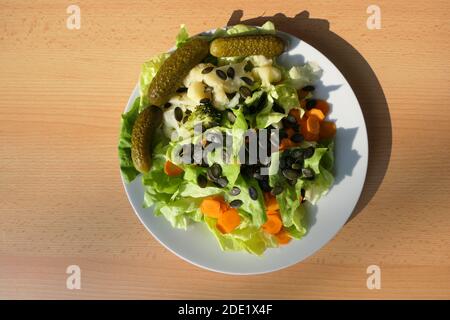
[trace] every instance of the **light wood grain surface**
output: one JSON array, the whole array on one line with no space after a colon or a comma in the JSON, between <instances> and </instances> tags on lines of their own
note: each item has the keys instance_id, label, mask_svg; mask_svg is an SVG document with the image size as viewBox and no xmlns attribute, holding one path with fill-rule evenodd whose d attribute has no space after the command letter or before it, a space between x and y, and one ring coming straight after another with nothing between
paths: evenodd
<instances>
[{"instance_id":1,"label":"light wood grain surface","mask_svg":"<svg viewBox=\"0 0 450 320\"><path fill-rule=\"evenodd\" d=\"M81 30L66 29L67 7L72 1L2 1L0 6L0 298L231 298L303 299L317 298L450 298L450 102L450 3L446 1L339 1L244 1L76 1L81 9ZM142 61L172 46L180 23L185 23L192 34L238 21L259 22L278 13L284 13L275 17L276 27L302 37L328 55L350 81L363 108L369 130L370 154L368 177L361 200L353 217L332 241L307 260L285 270L261 276L235 277L204 271L181 260L159 245L139 222L126 198L119 175L117 149L120 115L136 82ZM66 290L66 267L72 264L80 265L82 272L82 290ZM370 31L366 26L367 8L371 4L380 5L382 15L382 29ZM366 288L366 267L380 265L382 286L379 291Z\"/></svg>"}]
</instances>

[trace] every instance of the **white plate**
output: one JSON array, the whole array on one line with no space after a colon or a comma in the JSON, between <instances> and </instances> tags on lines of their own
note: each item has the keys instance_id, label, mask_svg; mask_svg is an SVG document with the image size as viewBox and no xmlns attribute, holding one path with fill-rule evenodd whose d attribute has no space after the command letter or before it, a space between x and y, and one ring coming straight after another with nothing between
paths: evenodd
<instances>
[{"instance_id":1,"label":"white plate","mask_svg":"<svg viewBox=\"0 0 450 320\"><path fill-rule=\"evenodd\" d=\"M130 184L124 184L128 198L140 220L154 237L169 250L181 258L195 265L212 271L240 275L259 274L275 271L290 266L303 260L317 251L335 236L350 216L356 205L362 190L365 179L368 161L368 142L365 122L357 99L349 84L338 69L320 52L308 44L289 34L278 32L288 43L287 51L277 60L283 65L302 64L309 61L317 62L323 71L320 83L316 83L316 96L327 100L332 106L329 118L336 121L337 128L335 158L335 182L328 194L314 207L308 205L307 210L310 223L309 230L302 240L292 240L288 245L273 249L268 249L261 258L242 252L222 252L214 237L203 224L193 224L187 231L175 229L162 217L154 217L152 209L142 208L144 194L141 179L137 178ZM128 111L133 102L140 94L137 86L129 99L126 109Z\"/></svg>"}]
</instances>

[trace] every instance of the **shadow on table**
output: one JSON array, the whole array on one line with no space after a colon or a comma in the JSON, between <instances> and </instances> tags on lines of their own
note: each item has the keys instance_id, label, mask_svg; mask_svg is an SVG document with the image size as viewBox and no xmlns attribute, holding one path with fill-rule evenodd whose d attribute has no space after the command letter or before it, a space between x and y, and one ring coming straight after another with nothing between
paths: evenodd
<instances>
[{"instance_id":1,"label":"shadow on table","mask_svg":"<svg viewBox=\"0 0 450 320\"><path fill-rule=\"evenodd\" d=\"M235 10L228 21L228 25L243 24L260 26L268 20L272 21L277 29L291 34L305 41L320 51L331 60L342 73L354 91L362 109L367 127L369 143L369 156L367 176L363 191L356 207L349 221L362 211L376 193L385 175L391 154L392 142L392 132L390 116L386 99L380 84L374 72L363 57L352 45L330 30L330 24L327 20L309 18L309 11L303 11L292 18L280 13L270 16L263 16L242 20L243 10Z\"/></svg>"}]
</instances>

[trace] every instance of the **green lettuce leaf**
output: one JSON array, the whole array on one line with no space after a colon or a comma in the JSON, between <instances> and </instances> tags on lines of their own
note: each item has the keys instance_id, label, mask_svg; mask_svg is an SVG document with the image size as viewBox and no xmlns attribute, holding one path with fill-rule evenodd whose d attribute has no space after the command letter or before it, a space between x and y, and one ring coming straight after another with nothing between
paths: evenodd
<instances>
[{"instance_id":1,"label":"green lettuce leaf","mask_svg":"<svg viewBox=\"0 0 450 320\"><path fill-rule=\"evenodd\" d=\"M258 114L256 118L256 128L266 128L275 123L277 123L286 116L286 114L272 111L273 103L273 99L271 95L267 95L266 103L264 107Z\"/></svg>"},{"instance_id":2,"label":"green lettuce leaf","mask_svg":"<svg viewBox=\"0 0 450 320\"><path fill-rule=\"evenodd\" d=\"M133 181L139 173L135 168L131 156L131 139L132 129L138 115L139 111L139 103L140 101L138 97L134 102L131 109L127 113L122 114L121 119L121 126L119 138L119 144L118 148L120 167L122 176L127 183Z\"/></svg>"},{"instance_id":3,"label":"green lettuce leaf","mask_svg":"<svg viewBox=\"0 0 450 320\"><path fill-rule=\"evenodd\" d=\"M241 24L235 25L231 27L226 30L226 34L232 36L238 35L255 34L269 33L273 33L275 32L275 28L272 22L268 21L259 28L254 27Z\"/></svg>"},{"instance_id":4,"label":"green lettuce leaf","mask_svg":"<svg viewBox=\"0 0 450 320\"><path fill-rule=\"evenodd\" d=\"M186 43L189 38L189 35L186 28L184 24L181 24L179 32L176 38L176 46L177 48L181 47L184 43Z\"/></svg>"},{"instance_id":5,"label":"green lettuce leaf","mask_svg":"<svg viewBox=\"0 0 450 320\"><path fill-rule=\"evenodd\" d=\"M180 197L186 197L201 198L213 195L215 195L223 193L223 189L216 187L210 186L203 188L202 188L195 182L183 182L179 189L179 193L178 193Z\"/></svg>"},{"instance_id":6,"label":"green lettuce leaf","mask_svg":"<svg viewBox=\"0 0 450 320\"><path fill-rule=\"evenodd\" d=\"M308 181L304 181L304 185L303 187L305 190L305 199L309 201L314 205L320 198L326 194L334 182L334 178L332 174L327 170L321 166L319 168L320 174L316 175L314 180Z\"/></svg>"},{"instance_id":7,"label":"green lettuce leaf","mask_svg":"<svg viewBox=\"0 0 450 320\"><path fill-rule=\"evenodd\" d=\"M244 115L241 108L238 109L233 111L236 117L236 119L234 123L232 128L233 144L232 149L233 147L232 155L233 159L233 163L239 163L239 152L244 142L244 135L245 133L248 129L248 125L247 123Z\"/></svg>"},{"instance_id":8,"label":"green lettuce leaf","mask_svg":"<svg viewBox=\"0 0 450 320\"><path fill-rule=\"evenodd\" d=\"M201 200L194 198L184 198L173 201L166 205L158 206L153 214L157 215L161 215L165 217L173 227L183 229L187 229L187 227L191 221L197 222L202 221L204 215L200 212L199 208Z\"/></svg>"},{"instance_id":9,"label":"green lettuce leaf","mask_svg":"<svg viewBox=\"0 0 450 320\"><path fill-rule=\"evenodd\" d=\"M327 152L326 152L321 160L321 165L327 170L331 172L333 171L334 163L334 143L333 139L328 141L322 141L321 144L327 147Z\"/></svg>"},{"instance_id":10,"label":"green lettuce leaf","mask_svg":"<svg viewBox=\"0 0 450 320\"><path fill-rule=\"evenodd\" d=\"M280 207L280 213L284 226L288 228L288 230L293 237L298 239L302 237L306 232L306 227L304 222L305 212L304 207L299 200L299 192L297 192L296 187L291 186L287 186L284 192L277 196L277 201ZM302 182L299 180L300 184Z\"/></svg>"},{"instance_id":11,"label":"green lettuce leaf","mask_svg":"<svg viewBox=\"0 0 450 320\"><path fill-rule=\"evenodd\" d=\"M309 158L304 160L304 167L307 168L314 170L315 174L320 174L320 163L323 156L327 153L328 149L329 148L316 148L313 155Z\"/></svg>"},{"instance_id":12,"label":"green lettuce leaf","mask_svg":"<svg viewBox=\"0 0 450 320\"><path fill-rule=\"evenodd\" d=\"M287 84L280 84L273 87L271 91L271 95L276 101L285 111L286 114L293 108L301 106L299 101L297 92L295 88Z\"/></svg>"},{"instance_id":13,"label":"green lettuce leaf","mask_svg":"<svg viewBox=\"0 0 450 320\"><path fill-rule=\"evenodd\" d=\"M183 181L183 175L171 177L164 173L164 165L166 161L166 153L168 146L164 141L155 146L152 156L152 166L149 172L142 176L142 182L145 189L144 202L143 207L149 207L153 205L162 206L167 204L171 199L174 193L176 193Z\"/></svg>"}]
</instances>

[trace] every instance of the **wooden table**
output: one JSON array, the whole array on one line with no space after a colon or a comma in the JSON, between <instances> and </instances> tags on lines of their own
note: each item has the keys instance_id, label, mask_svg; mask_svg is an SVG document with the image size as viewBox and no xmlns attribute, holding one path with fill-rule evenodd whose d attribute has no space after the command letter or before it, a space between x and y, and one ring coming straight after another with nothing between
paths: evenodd
<instances>
[{"instance_id":1,"label":"wooden table","mask_svg":"<svg viewBox=\"0 0 450 320\"><path fill-rule=\"evenodd\" d=\"M450 109L450 42L449 1L376 1L381 10L381 30L369 30L366 25L368 2L354 1L275 1L180 1L76 1L81 10L81 29L69 30L66 26L68 1L3 1L0 6L0 298L245 298L290 299L325 298L450 298ZM164 249L140 224L125 196L118 170L117 145L120 115L136 82L142 61L172 46L180 23L185 23L192 34L236 22L260 23L272 17L279 29L301 37L330 57L351 83L364 110L370 138L370 158L367 180L362 197L352 218L332 241L306 261L279 272L259 276L239 277L217 274L190 265ZM81 290L68 290L66 269L70 264L81 267ZM378 265L381 269L381 290L369 290L366 285L368 265Z\"/></svg>"}]
</instances>

